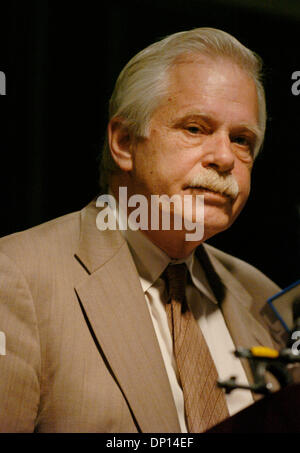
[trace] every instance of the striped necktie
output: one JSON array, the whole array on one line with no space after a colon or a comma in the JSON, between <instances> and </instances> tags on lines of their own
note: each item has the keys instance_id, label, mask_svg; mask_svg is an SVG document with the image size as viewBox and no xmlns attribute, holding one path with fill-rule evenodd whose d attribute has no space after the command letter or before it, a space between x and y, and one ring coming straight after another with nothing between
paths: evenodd
<instances>
[{"instance_id":1,"label":"striped necktie","mask_svg":"<svg viewBox=\"0 0 300 453\"><path fill-rule=\"evenodd\" d=\"M188 306L186 300L185 293L187 270L186 263L180 264L170 264L166 269L165 273L168 289L168 301L166 305L166 309L169 325L173 340L173 349L176 361L181 385L183 391L186 417L189 433L195 433L204 432L229 416L224 393L222 389L218 388L216 382L218 378L217 372L204 337L198 324Z\"/></svg>"}]
</instances>

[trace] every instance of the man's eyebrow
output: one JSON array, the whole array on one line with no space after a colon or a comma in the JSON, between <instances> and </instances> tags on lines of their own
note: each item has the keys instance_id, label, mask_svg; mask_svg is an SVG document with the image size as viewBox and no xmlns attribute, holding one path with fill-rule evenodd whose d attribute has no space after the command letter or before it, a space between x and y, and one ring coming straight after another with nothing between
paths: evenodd
<instances>
[{"instance_id":1,"label":"man's eyebrow","mask_svg":"<svg viewBox=\"0 0 300 453\"><path fill-rule=\"evenodd\" d=\"M243 129L252 133L255 137L257 139L261 138L262 134L262 133L259 127L248 123L240 123L233 129L238 129L236 130L242 129L243 131Z\"/></svg>"},{"instance_id":2,"label":"man's eyebrow","mask_svg":"<svg viewBox=\"0 0 300 453\"><path fill-rule=\"evenodd\" d=\"M188 119L196 118L200 118L209 122L216 123L212 115L210 115L197 111L189 111L191 112L187 112L180 116L176 118L175 117L175 122L178 123L182 122Z\"/></svg>"}]
</instances>

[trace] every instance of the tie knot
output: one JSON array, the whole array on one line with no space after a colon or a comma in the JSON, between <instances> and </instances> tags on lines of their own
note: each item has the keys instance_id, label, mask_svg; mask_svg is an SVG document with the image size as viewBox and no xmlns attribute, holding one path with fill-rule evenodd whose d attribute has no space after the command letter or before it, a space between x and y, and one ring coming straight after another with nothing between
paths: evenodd
<instances>
[{"instance_id":1,"label":"tie knot","mask_svg":"<svg viewBox=\"0 0 300 453\"><path fill-rule=\"evenodd\" d=\"M169 264L165 271L165 274L167 279L169 298L175 300L182 303L185 299L185 292L187 273L187 267L185 263L179 264Z\"/></svg>"}]
</instances>

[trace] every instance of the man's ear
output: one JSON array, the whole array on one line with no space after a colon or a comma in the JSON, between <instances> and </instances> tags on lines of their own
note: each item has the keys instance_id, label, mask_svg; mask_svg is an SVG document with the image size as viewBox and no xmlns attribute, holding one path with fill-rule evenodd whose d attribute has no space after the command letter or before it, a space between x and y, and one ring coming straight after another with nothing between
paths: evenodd
<instances>
[{"instance_id":1,"label":"man's ear","mask_svg":"<svg viewBox=\"0 0 300 453\"><path fill-rule=\"evenodd\" d=\"M132 159L131 146L132 142L130 133L123 119L119 117L115 117L109 122L108 127L108 141L110 148L112 156L117 165L121 170L126 171L130 171L132 168Z\"/></svg>"}]
</instances>

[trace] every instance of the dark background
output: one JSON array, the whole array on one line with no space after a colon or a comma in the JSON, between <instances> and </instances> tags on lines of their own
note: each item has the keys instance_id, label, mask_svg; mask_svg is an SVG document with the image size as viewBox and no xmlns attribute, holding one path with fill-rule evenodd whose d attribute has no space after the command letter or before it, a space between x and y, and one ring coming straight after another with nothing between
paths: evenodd
<instances>
[{"instance_id":1,"label":"dark background","mask_svg":"<svg viewBox=\"0 0 300 453\"><path fill-rule=\"evenodd\" d=\"M231 229L213 238L210 243L255 265L279 284L285 286L300 278L300 204L299 183L300 157L299 140L300 118L300 96L293 96L291 91L293 71L300 70L300 0L208 0L165 0L89 1L79 2L47 0L25 1L10 0L9 5L1 6L0 23L0 70L5 71L7 78L7 95L0 98L1 116L1 208L0 236L13 233L75 210L79 210L98 193L98 161L107 120L107 104L117 75L129 58L153 41L170 33L201 26L220 28L232 34L262 57L266 65L265 80L269 117L264 151L255 164L251 197L246 208Z\"/></svg>"}]
</instances>

